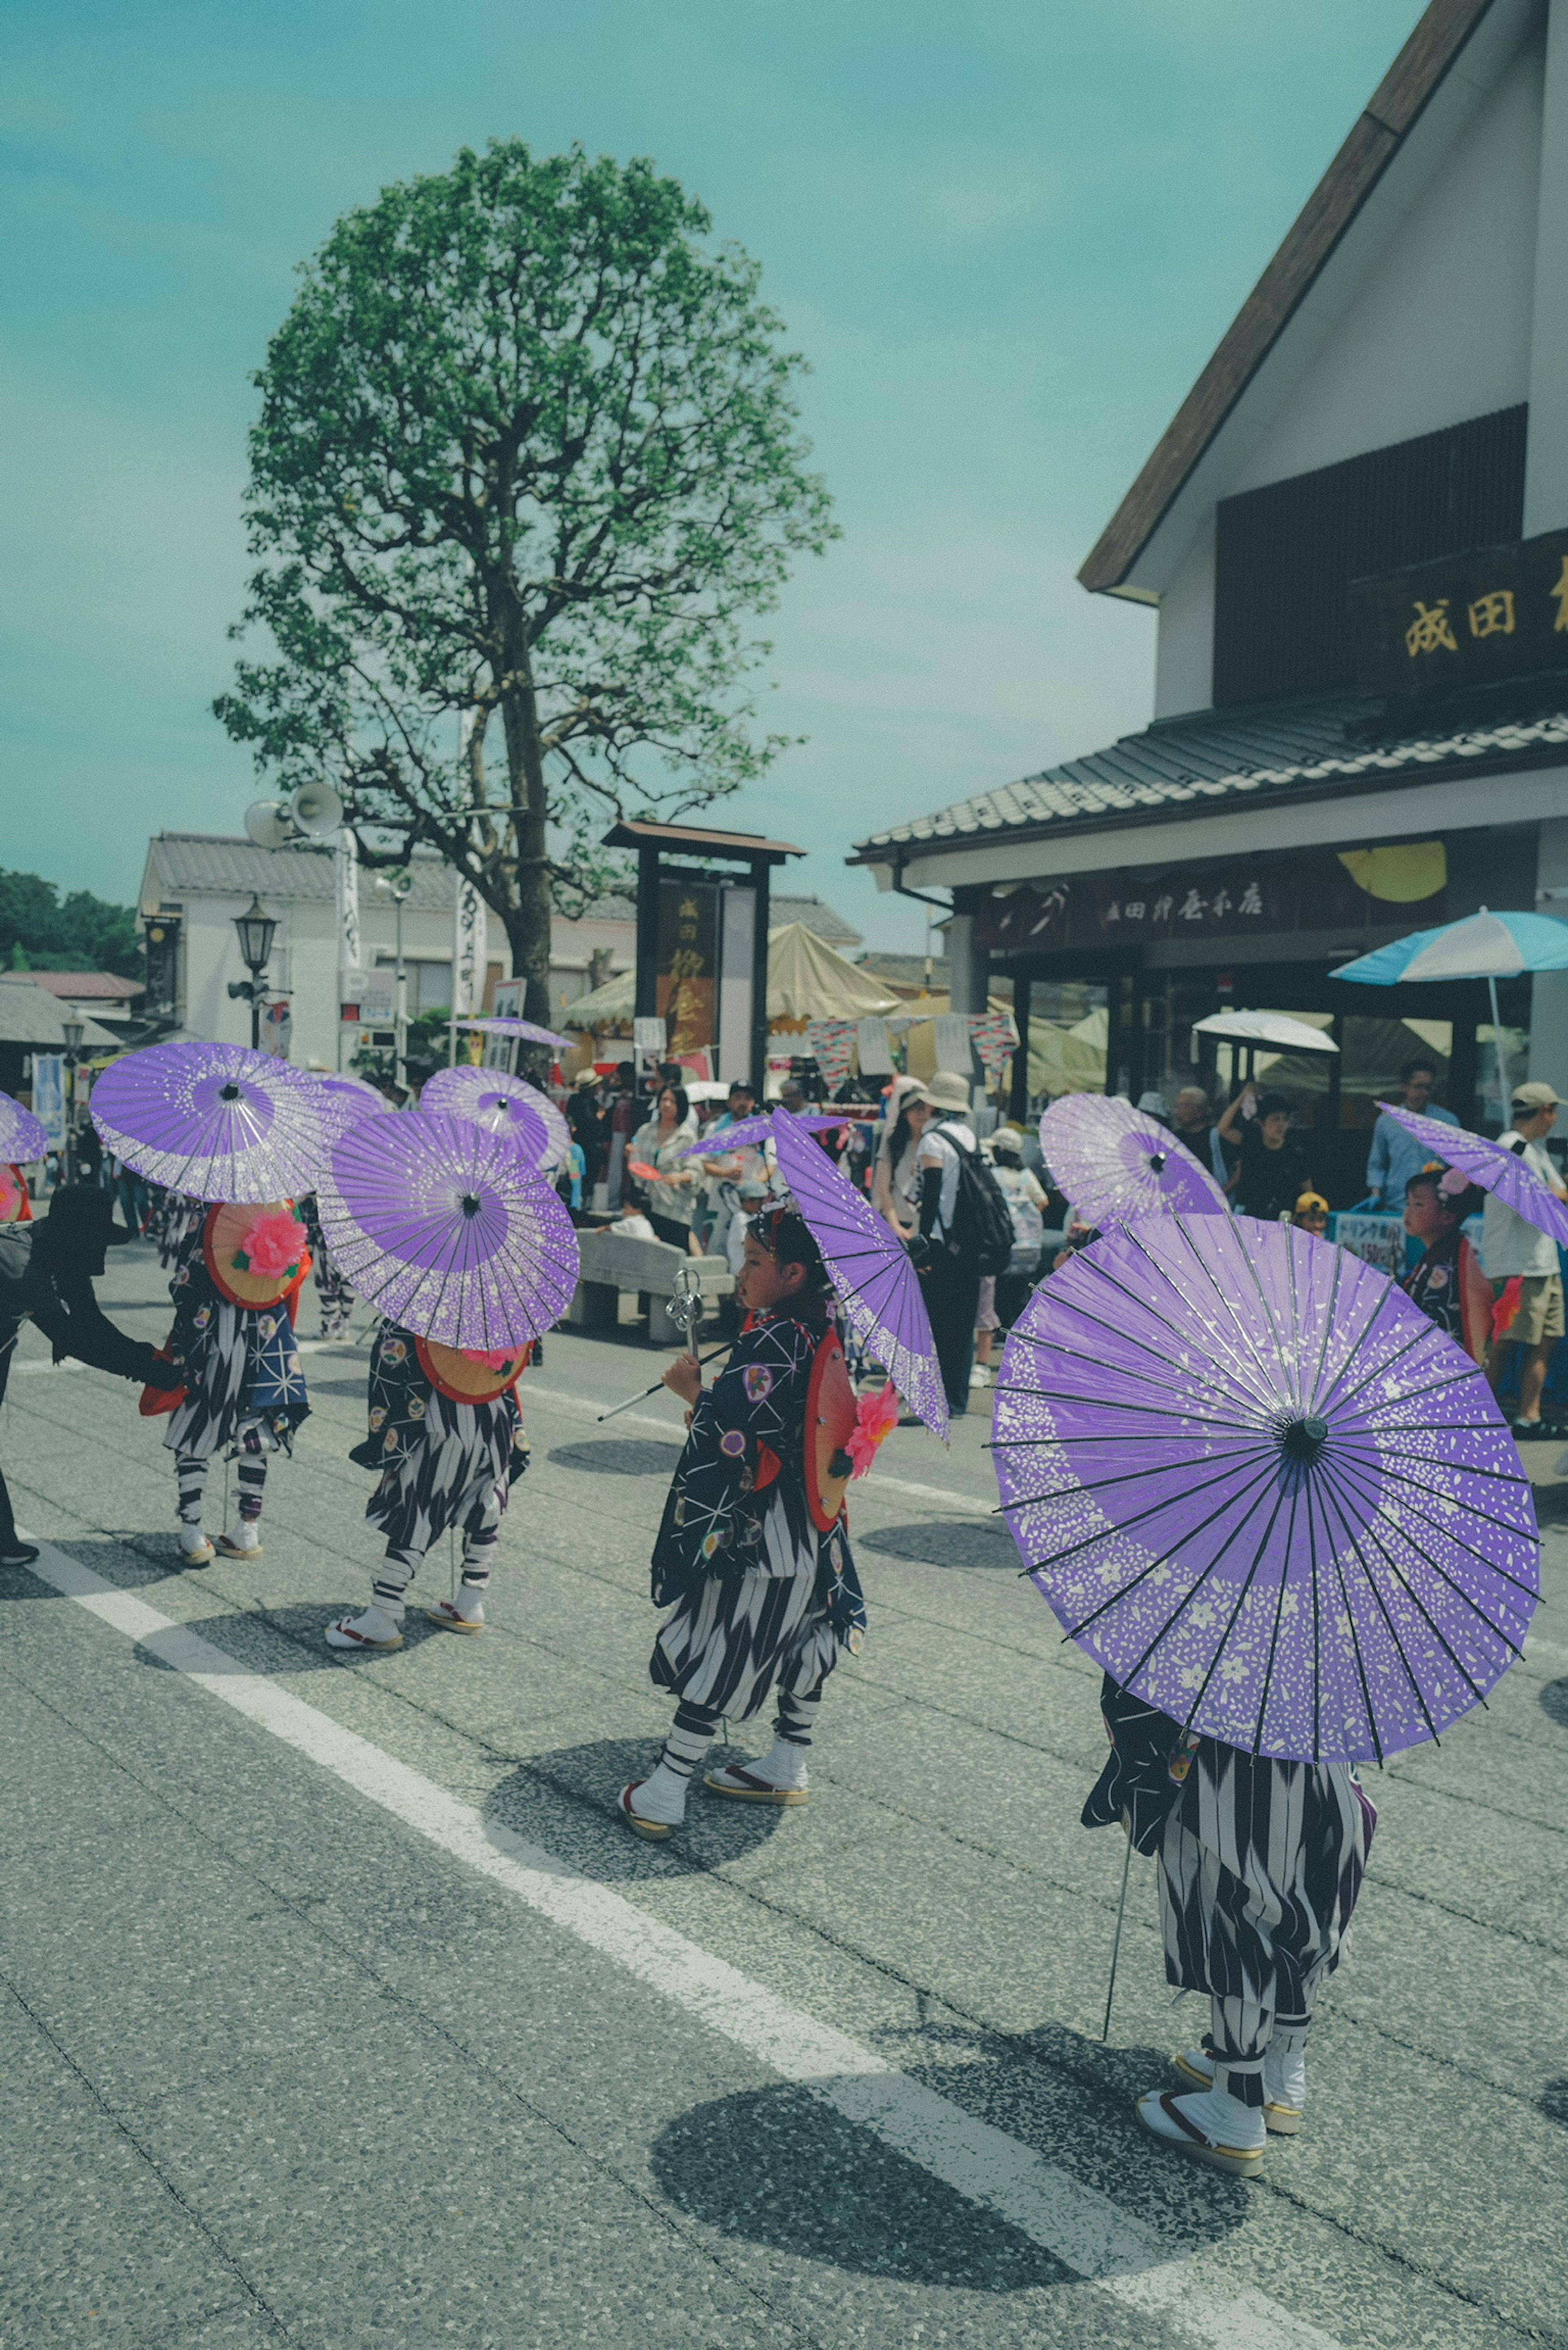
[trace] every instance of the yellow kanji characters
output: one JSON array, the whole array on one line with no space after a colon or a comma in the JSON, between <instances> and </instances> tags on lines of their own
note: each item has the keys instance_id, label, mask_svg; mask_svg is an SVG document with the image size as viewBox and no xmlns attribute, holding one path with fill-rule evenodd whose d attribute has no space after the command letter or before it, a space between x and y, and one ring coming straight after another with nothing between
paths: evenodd
<instances>
[{"instance_id":1,"label":"yellow kanji characters","mask_svg":"<svg viewBox=\"0 0 1568 2350\"><path fill-rule=\"evenodd\" d=\"M1513 634L1515 626L1514 596L1511 590L1502 589L1485 593L1468 607L1469 631L1474 638L1482 639L1496 633Z\"/></svg>"},{"instance_id":2,"label":"yellow kanji characters","mask_svg":"<svg viewBox=\"0 0 1568 2350\"><path fill-rule=\"evenodd\" d=\"M1562 632L1568 633L1568 555L1564 555L1558 580L1548 593L1558 601L1558 613L1553 624L1553 633Z\"/></svg>"},{"instance_id":3,"label":"yellow kanji characters","mask_svg":"<svg viewBox=\"0 0 1568 2350\"><path fill-rule=\"evenodd\" d=\"M1407 653L1413 659L1421 654L1442 649L1457 651L1458 646L1449 619L1449 598L1444 598L1429 607L1419 599L1416 600L1414 608L1417 617L1406 632Z\"/></svg>"}]
</instances>

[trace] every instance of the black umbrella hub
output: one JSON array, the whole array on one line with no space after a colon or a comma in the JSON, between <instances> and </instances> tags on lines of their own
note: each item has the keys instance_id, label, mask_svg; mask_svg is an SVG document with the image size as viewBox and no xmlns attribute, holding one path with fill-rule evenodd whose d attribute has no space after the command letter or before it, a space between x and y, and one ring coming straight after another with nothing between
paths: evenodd
<instances>
[{"instance_id":1,"label":"black umbrella hub","mask_svg":"<svg viewBox=\"0 0 1568 2350\"><path fill-rule=\"evenodd\" d=\"M1289 1458L1304 1467L1314 1466L1326 1447L1331 1432L1327 1422L1319 1417L1294 1417L1285 1420L1280 1427L1279 1439L1282 1448Z\"/></svg>"}]
</instances>

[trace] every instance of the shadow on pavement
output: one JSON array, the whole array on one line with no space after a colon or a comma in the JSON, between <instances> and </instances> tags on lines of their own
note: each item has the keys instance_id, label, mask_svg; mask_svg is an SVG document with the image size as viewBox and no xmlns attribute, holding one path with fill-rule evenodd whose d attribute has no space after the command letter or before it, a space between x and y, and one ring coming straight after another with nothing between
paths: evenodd
<instances>
[{"instance_id":1,"label":"shadow on pavement","mask_svg":"<svg viewBox=\"0 0 1568 2350\"><path fill-rule=\"evenodd\" d=\"M620 1788L648 1776L659 1756L658 1732L645 1739L600 1741L538 1754L499 1783L483 1804L486 1821L554 1851L587 1877L602 1879L709 1873L756 1849L803 1814L792 1809L724 1800L702 1790L700 1772L689 1799L686 1823L663 1843L639 1839L616 1814ZM710 1770L731 1759L747 1759L717 1742L701 1768Z\"/></svg>"},{"instance_id":2,"label":"shadow on pavement","mask_svg":"<svg viewBox=\"0 0 1568 2350\"><path fill-rule=\"evenodd\" d=\"M1022 1563L1016 1547L1002 1524L990 1525L965 1519L896 1525L872 1531L856 1530L854 1539L855 1549L944 1567L1021 1570Z\"/></svg>"},{"instance_id":3,"label":"shadow on pavement","mask_svg":"<svg viewBox=\"0 0 1568 2350\"><path fill-rule=\"evenodd\" d=\"M784 2084L699 2105L667 2126L650 2149L651 2168L670 2200L691 2218L732 2237L860 2275L1000 2295L1077 2282L1076 2274L1001 2218L985 2211L798 2086ZM1169 2256L1223 2239L1241 2227L1255 2208L1247 2185L1163 2154L1146 2138L1135 2119L1035 2064L1010 2065L994 2053L981 2064L910 2067L910 2078L1006 2130L1127 2210L1171 2227ZM995 2114L995 2093L1005 2085L1007 2111Z\"/></svg>"},{"instance_id":4,"label":"shadow on pavement","mask_svg":"<svg viewBox=\"0 0 1568 2350\"><path fill-rule=\"evenodd\" d=\"M1560 1679L1544 1685L1538 1693L1538 1701L1548 1716L1562 1726L1568 1727L1568 1679Z\"/></svg>"},{"instance_id":5,"label":"shadow on pavement","mask_svg":"<svg viewBox=\"0 0 1568 2350\"><path fill-rule=\"evenodd\" d=\"M659 1440L616 1437L557 1447L546 1456L550 1465L587 1473L637 1477L657 1475L668 1478L672 1474L683 1447L678 1436L668 1443Z\"/></svg>"},{"instance_id":6,"label":"shadow on pavement","mask_svg":"<svg viewBox=\"0 0 1568 2350\"><path fill-rule=\"evenodd\" d=\"M233 1659L238 1671L264 1674L327 1669L372 1670L386 1659L402 1656L429 1638L449 1639L455 1637L429 1621L418 1605L409 1605L400 1649L379 1653L336 1650L327 1647L324 1636L327 1626L346 1616L351 1618L362 1612L361 1601L339 1602L333 1606L309 1605L198 1617L180 1627L199 1635ZM155 1650L138 1641L134 1650L139 1662L158 1669L171 1669ZM286 1661L279 1659L275 1643L279 1635L290 1644L291 1653Z\"/></svg>"},{"instance_id":7,"label":"shadow on pavement","mask_svg":"<svg viewBox=\"0 0 1568 2350\"><path fill-rule=\"evenodd\" d=\"M1546 2084L1537 2101L1539 2109L1546 2118L1562 2126L1568 2127L1568 2078L1561 2078Z\"/></svg>"},{"instance_id":8,"label":"shadow on pavement","mask_svg":"<svg viewBox=\"0 0 1568 2350\"><path fill-rule=\"evenodd\" d=\"M50 1546L118 1587L130 1590L161 1582L181 1572L174 1535L139 1531L112 1533L93 1538L49 1539ZM0 1601L58 1596L53 1586L23 1570L0 1571Z\"/></svg>"},{"instance_id":9,"label":"shadow on pavement","mask_svg":"<svg viewBox=\"0 0 1568 2350\"><path fill-rule=\"evenodd\" d=\"M1538 1523L1542 1529L1568 1526L1568 1482L1551 1485L1535 1484L1533 1493Z\"/></svg>"}]
</instances>

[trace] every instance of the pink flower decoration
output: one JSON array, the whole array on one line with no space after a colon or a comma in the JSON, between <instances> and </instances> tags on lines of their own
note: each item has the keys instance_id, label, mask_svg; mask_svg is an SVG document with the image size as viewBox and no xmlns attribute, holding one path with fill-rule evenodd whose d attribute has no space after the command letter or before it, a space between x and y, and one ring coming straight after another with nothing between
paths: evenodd
<instances>
[{"instance_id":1,"label":"pink flower decoration","mask_svg":"<svg viewBox=\"0 0 1568 2350\"><path fill-rule=\"evenodd\" d=\"M507 1348L485 1350L466 1348L458 1350L462 1358L493 1370L500 1370L509 1366L522 1351L516 1346Z\"/></svg>"},{"instance_id":2,"label":"pink flower decoration","mask_svg":"<svg viewBox=\"0 0 1568 2350\"><path fill-rule=\"evenodd\" d=\"M246 1232L244 1253L248 1262L247 1269L262 1276L277 1276L292 1271L301 1259L305 1236L301 1226L291 1212L279 1210L258 1216Z\"/></svg>"},{"instance_id":3,"label":"pink flower decoration","mask_svg":"<svg viewBox=\"0 0 1568 2350\"><path fill-rule=\"evenodd\" d=\"M8 1167L0 1168L0 1221L12 1221L19 1208L22 1194Z\"/></svg>"},{"instance_id":4,"label":"pink flower decoration","mask_svg":"<svg viewBox=\"0 0 1568 2350\"><path fill-rule=\"evenodd\" d=\"M877 1449L897 1424L900 1409L899 1399L890 1381L877 1393L858 1399L856 1426L848 1437L846 1448L853 1463L852 1477L863 1476L869 1470Z\"/></svg>"}]
</instances>

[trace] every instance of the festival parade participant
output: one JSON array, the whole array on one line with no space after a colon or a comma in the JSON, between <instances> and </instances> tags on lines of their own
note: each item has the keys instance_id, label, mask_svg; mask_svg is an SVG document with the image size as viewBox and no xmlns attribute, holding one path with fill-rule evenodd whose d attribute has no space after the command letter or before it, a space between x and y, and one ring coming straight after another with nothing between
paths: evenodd
<instances>
[{"instance_id":1,"label":"festival parade participant","mask_svg":"<svg viewBox=\"0 0 1568 2350\"><path fill-rule=\"evenodd\" d=\"M664 1384L690 1406L689 1431L652 1556L652 1601L675 1607L656 1635L649 1677L678 1700L674 1723L651 1775L622 1789L618 1807L634 1834L663 1841L683 1822L690 1783L721 1722L753 1720L777 1686L774 1744L761 1760L709 1773L703 1783L718 1796L789 1806L808 1800L807 1758L824 1684L843 1647L858 1648L866 1619L842 1506L846 1486L898 1410L890 1387L857 1409L830 1317L834 1291L817 1245L801 1215L788 1203L767 1208L748 1225L736 1295L749 1320L720 1376L706 1388L695 1357L682 1354L666 1372Z\"/></svg>"},{"instance_id":2,"label":"festival parade participant","mask_svg":"<svg viewBox=\"0 0 1568 2350\"><path fill-rule=\"evenodd\" d=\"M1157 1856L1167 1981L1210 1994L1210 2023L1201 2044L1177 2056L1174 2068L1196 2093L1150 2093L1137 2102L1138 2117L1153 2135L1221 2169L1244 2177L1260 2172L1267 2133L1293 2135L1302 2126L1307 2038L1317 1990L1342 1960L1376 1817L1350 1764L1336 1761L1313 1764L1257 1755L1189 1731L1105 1677L1100 1707L1113 1751L1083 1810L1085 1826L1123 1824L1137 1851Z\"/></svg>"},{"instance_id":3,"label":"festival parade participant","mask_svg":"<svg viewBox=\"0 0 1568 2350\"><path fill-rule=\"evenodd\" d=\"M67 1356L143 1386L158 1380L161 1367L151 1346L130 1338L101 1314L91 1284L105 1272L106 1247L127 1243L133 1235L112 1222L112 1195L95 1184L57 1188L45 1217L26 1222L0 1239L0 1403L3 1399L22 1323L30 1318L50 1341L57 1363ZM17 1568L36 1560L38 1550L19 1538L5 1479L0 1474L0 1566Z\"/></svg>"},{"instance_id":4,"label":"festival parade participant","mask_svg":"<svg viewBox=\"0 0 1568 2350\"><path fill-rule=\"evenodd\" d=\"M1494 1322L1494 1291L1461 1226L1484 1209L1486 1193L1459 1170L1430 1165L1409 1177L1405 1188L1404 1222L1407 1232L1425 1243L1424 1254L1399 1284L1420 1310L1456 1340L1478 1365L1486 1360Z\"/></svg>"},{"instance_id":5,"label":"festival parade participant","mask_svg":"<svg viewBox=\"0 0 1568 2350\"><path fill-rule=\"evenodd\" d=\"M401 1646L407 1589L431 1547L450 1526L462 1529L462 1548L461 1592L426 1609L431 1620L462 1635L483 1632L493 1555L512 1487L528 1466L515 1387L531 1352L526 1344L502 1350L468 1351L438 1345L389 1322L377 1333L369 1370L369 1434L348 1456L358 1466L381 1471L365 1515L385 1538L385 1555L373 1582L371 1605L356 1618L339 1617L326 1631L327 1645L339 1649L389 1651Z\"/></svg>"},{"instance_id":6,"label":"festival parade participant","mask_svg":"<svg viewBox=\"0 0 1568 2350\"><path fill-rule=\"evenodd\" d=\"M320 1311L319 1341L331 1343L344 1336L349 1329L353 1300L352 1288L333 1259L321 1232L318 1208L315 1193L304 1195L297 1204L305 1224L312 1263L314 1282Z\"/></svg>"},{"instance_id":7,"label":"festival parade participant","mask_svg":"<svg viewBox=\"0 0 1568 2350\"><path fill-rule=\"evenodd\" d=\"M259 1527L269 1455L291 1449L293 1431L308 1414L309 1407L293 1330L298 1294L309 1264L305 1227L290 1201L210 1205L182 1243L170 1289L177 1312L167 1351L180 1387L163 1442L174 1454L178 1493L179 1555L186 1566L205 1566L217 1555L253 1561L262 1555ZM209 1540L202 1521L210 1461L215 1451L238 1460L238 1531ZM170 1409L168 1398L153 1393L143 1403L150 1414Z\"/></svg>"}]
</instances>

